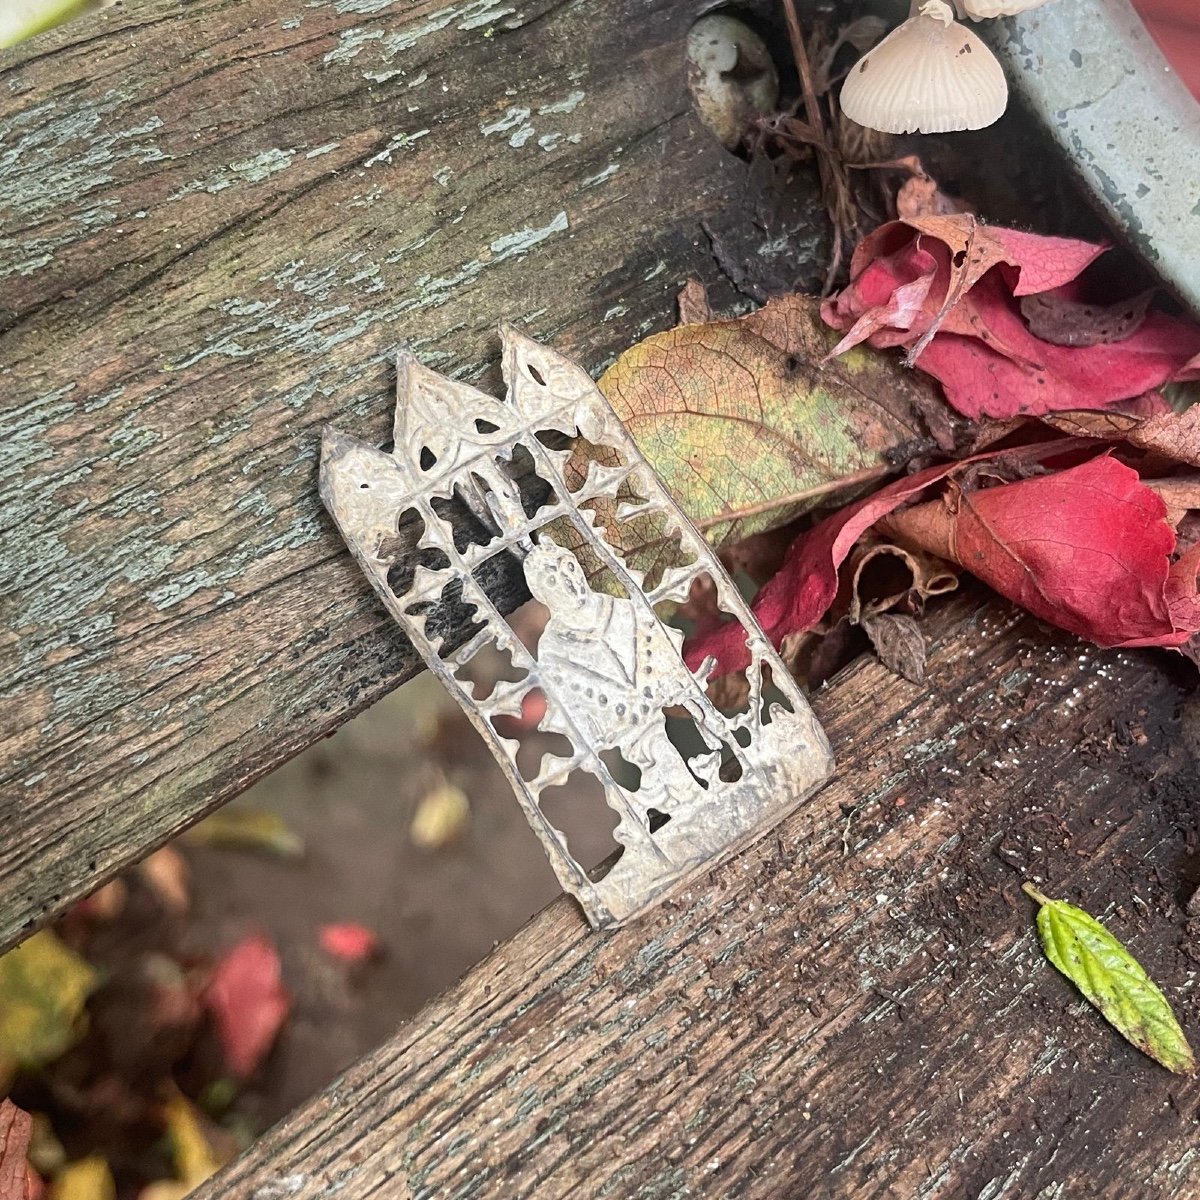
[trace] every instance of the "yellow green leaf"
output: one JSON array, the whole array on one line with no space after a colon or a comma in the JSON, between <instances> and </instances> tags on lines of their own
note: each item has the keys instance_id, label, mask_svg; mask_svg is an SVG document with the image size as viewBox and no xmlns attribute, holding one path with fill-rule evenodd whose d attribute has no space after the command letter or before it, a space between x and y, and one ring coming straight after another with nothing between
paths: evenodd
<instances>
[{"instance_id":1,"label":"yellow green leaf","mask_svg":"<svg viewBox=\"0 0 1200 1200\"><path fill-rule=\"evenodd\" d=\"M1046 956L1130 1043L1175 1073L1193 1073L1196 1064L1192 1050L1165 996L1127 949L1113 934L1086 912L1064 901L1049 899L1029 883L1022 885L1027 894L1041 905L1037 915L1037 926Z\"/></svg>"},{"instance_id":2,"label":"yellow green leaf","mask_svg":"<svg viewBox=\"0 0 1200 1200\"><path fill-rule=\"evenodd\" d=\"M67 1165L56 1175L49 1193L49 1200L115 1200L116 1194L115 1184L109 1167L105 1159L96 1154Z\"/></svg>"},{"instance_id":3,"label":"yellow green leaf","mask_svg":"<svg viewBox=\"0 0 1200 1200\"><path fill-rule=\"evenodd\" d=\"M184 1096L177 1094L166 1105L164 1115L172 1151L173 1165L177 1178L157 1181L145 1186L139 1194L138 1200L181 1200L218 1170L228 1158L216 1152L205 1133L202 1121L198 1113Z\"/></svg>"},{"instance_id":4,"label":"yellow green leaf","mask_svg":"<svg viewBox=\"0 0 1200 1200\"><path fill-rule=\"evenodd\" d=\"M181 1095L177 1095L168 1102L166 1109L167 1127L172 1146L174 1166L178 1177L191 1187L196 1187L219 1169L224 1162L213 1150L204 1132L200 1118L191 1104Z\"/></svg>"},{"instance_id":5,"label":"yellow green leaf","mask_svg":"<svg viewBox=\"0 0 1200 1200\"><path fill-rule=\"evenodd\" d=\"M63 944L51 930L42 930L0 958L0 1061L11 1061L22 1067L36 1067L52 1061L66 1051L82 1031L85 1001L96 982L95 972L86 961Z\"/></svg>"},{"instance_id":6,"label":"yellow green leaf","mask_svg":"<svg viewBox=\"0 0 1200 1200\"><path fill-rule=\"evenodd\" d=\"M743 318L684 326L652 336L624 353L598 383L638 444L693 522L718 546L791 520L817 506L842 503L894 471L899 457L910 457L915 445L932 446L934 432L944 439L950 433L944 405L930 381L901 367L893 357L862 347L824 364L823 360L839 337L822 323L817 298L790 294Z\"/></svg>"},{"instance_id":7,"label":"yellow green leaf","mask_svg":"<svg viewBox=\"0 0 1200 1200\"><path fill-rule=\"evenodd\" d=\"M454 841L464 833L470 821L470 806L467 796L460 788L447 782L443 782L427 793L418 804L410 826L410 840L421 849L438 849Z\"/></svg>"},{"instance_id":8,"label":"yellow green leaf","mask_svg":"<svg viewBox=\"0 0 1200 1200\"><path fill-rule=\"evenodd\" d=\"M292 830L278 814L263 810L235 806L218 810L183 835L187 843L223 848L259 850L284 858L298 858L304 854L305 847L302 838Z\"/></svg>"}]
</instances>

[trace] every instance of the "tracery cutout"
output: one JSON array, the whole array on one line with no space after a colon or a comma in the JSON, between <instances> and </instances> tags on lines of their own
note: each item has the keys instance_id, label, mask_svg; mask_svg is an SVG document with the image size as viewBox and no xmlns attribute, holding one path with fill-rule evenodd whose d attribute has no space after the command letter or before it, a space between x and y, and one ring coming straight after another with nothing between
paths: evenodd
<instances>
[{"instance_id":1,"label":"tracery cutout","mask_svg":"<svg viewBox=\"0 0 1200 1200\"><path fill-rule=\"evenodd\" d=\"M611 927L645 909L666 892L765 833L828 776L832 763L827 741L802 695L707 544L675 504L585 370L508 326L501 329L507 403L423 367L408 353L399 358L394 448L390 454L328 428L322 446L321 495L347 543L391 613L488 742L564 888L576 896L594 927ZM745 627L751 656L746 700L735 714L722 713L711 702L704 687L710 663L692 673L681 658L682 632L661 622L655 606L686 600L693 580L705 574L712 581L722 608ZM615 815L620 855L600 878L584 869L540 807L540 796L581 768L597 778ZM517 556L529 591L550 613L534 654L527 651L487 593L503 557ZM517 765L518 743L497 730L497 718L518 716L534 688L545 694L546 711L537 728L567 738L571 748L566 756L545 755L535 778L526 781ZM648 587L649 572L631 566L608 538L594 508L607 503L618 522L654 520L675 550ZM479 700L459 672L488 644L508 653L519 679L497 682L488 697ZM667 713L688 714L702 746L685 751L667 735ZM604 452L581 472L568 439L581 436ZM636 788L618 781L608 764L614 751L642 773ZM404 554L401 523L424 523L414 549ZM612 586L603 592L591 584L582 562L605 573ZM457 495L470 509L468 522L452 522L449 506Z\"/></svg>"}]
</instances>

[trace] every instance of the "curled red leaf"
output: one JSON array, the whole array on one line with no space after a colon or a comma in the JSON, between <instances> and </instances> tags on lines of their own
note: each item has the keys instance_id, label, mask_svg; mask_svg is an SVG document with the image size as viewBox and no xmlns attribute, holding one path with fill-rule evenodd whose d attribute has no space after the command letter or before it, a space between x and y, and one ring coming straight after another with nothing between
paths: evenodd
<instances>
[{"instance_id":1,"label":"curled red leaf","mask_svg":"<svg viewBox=\"0 0 1200 1200\"><path fill-rule=\"evenodd\" d=\"M814 627L828 609L837 594L839 568L859 538L881 518L965 464L956 462L938 466L896 481L865 498L842 508L794 540L778 573L761 588L752 606L759 624L777 647L787 634L803 632ZM685 644L685 657L690 668L696 671L710 654L716 660L710 678L742 669L750 662L744 632L738 623L731 622L704 630Z\"/></svg>"},{"instance_id":2,"label":"curled red leaf","mask_svg":"<svg viewBox=\"0 0 1200 1200\"><path fill-rule=\"evenodd\" d=\"M1082 439L1067 439L940 465L901 480L831 515L795 540L779 572L759 591L752 608L773 643L815 627L838 595L839 570L857 540L872 526L901 544L958 565L1038 617L1100 645L1181 647L1200 630L1200 545L1178 554L1174 522L1189 505L1186 497L1173 507L1161 481L1143 483L1136 471L1105 454L1076 465ZM712 677L743 668L749 659L739 627L724 624L691 639L684 650L693 670L710 654L717 660ZM1030 466L1048 463L1058 469L1003 483Z\"/></svg>"},{"instance_id":3,"label":"curled red leaf","mask_svg":"<svg viewBox=\"0 0 1200 1200\"><path fill-rule=\"evenodd\" d=\"M949 404L968 417L1005 419L1021 414L1037 415L1064 409L1097 409L1126 401L1174 380L1195 376L1200 348L1200 327L1154 310L1123 340L1087 345L1058 345L1035 336L1021 310L1021 297L1043 296L1051 307L1082 299L1074 281L1107 247L1075 240L1048 237L982 224L968 213L909 218L884 225L866 237L853 254L850 286L823 305L822 316L832 326L847 333L834 351L835 355L865 340L877 347L905 347L916 365L942 382Z\"/></svg>"}]
</instances>

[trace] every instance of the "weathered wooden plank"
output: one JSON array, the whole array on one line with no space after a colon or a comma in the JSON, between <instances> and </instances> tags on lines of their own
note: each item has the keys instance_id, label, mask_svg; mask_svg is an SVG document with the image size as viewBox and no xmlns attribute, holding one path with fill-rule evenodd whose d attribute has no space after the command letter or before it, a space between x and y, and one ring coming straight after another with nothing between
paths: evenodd
<instances>
[{"instance_id":1,"label":"weathered wooden plank","mask_svg":"<svg viewBox=\"0 0 1200 1200\"><path fill-rule=\"evenodd\" d=\"M635 1196L648 1200L684 1197L975 1197L1180 1196L1200 1191L1195 1121L1200 1083L1171 1076L1119 1040L1039 955L1023 878L1107 915L1177 1003L1185 1025L1196 1035L1195 965L1180 904L1195 883L1197 765L1180 736L1177 689L1163 654L1096 652L977 597L950 607L936 619L929 685L918 689L861 658L816 699L840 761L840 777L772 836L643 920L609 935L592 935L566 900L552 905L383 1047L278 1126L196 1197L484 1197Z\"/></svg>"},{"instance_id":2,"label":"weathered wooden plank","mask_svg":"<svg viewBox=\"0 0 1200 1200\"><path fill-rule=\"evenodd\" d=\"M0 396L6 419L0 446L0 612L0 947L351 715L404 677L412 658L340 545L316 498L319 429L332 418L364 438L389 435L393 352L405 340L442 370L474 378L493 362L495 322L511 318L594 368L645 331L671 323L674 291L688 273L718 276L701 222L725 225L753 210L743 163L718 148L689 112L682 41L703 0L410 0L196 0L145 0L72 25L0 60ZM777 266L787 279L813 243L811 232L794 237ZM766 230L762 255L780 254L779 228Z\"/></svg>"}]
</instances>

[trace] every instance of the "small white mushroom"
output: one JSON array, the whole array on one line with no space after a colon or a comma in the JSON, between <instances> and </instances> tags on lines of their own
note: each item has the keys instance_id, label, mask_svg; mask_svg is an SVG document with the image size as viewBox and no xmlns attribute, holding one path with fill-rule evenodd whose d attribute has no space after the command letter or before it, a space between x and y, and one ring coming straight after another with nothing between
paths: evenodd
<instances>
[{"instance_id":1,"label":"small white mushroom","mask_svg":"<svg viewBox=\"0 0 1200 1200\"><path fill-rule=\"evenodd\" d=\"M909 19L870 51L852 69L841 90L841 108L852 121L885 133L935 133L984 128L996 121L1006 109L1008 90L1003 71L996 57L976 35L954 20L954 12L944 0L913 1Z\"/></svg>"},{"instance_id":2,"label":"small white mushroom","mask_svg":"<svg viewBox=\"0 0 1200 1200\"><path fill-rule=\"evenodd\" d=\"M960 15L973 20L980 20L1017 15L1048 3L1051 0L955 0Z\"/></svg>"},{"instance_id":3,"label":"small white mushroom","mask_svg":"<svg viewBox=\"0 0 1200 1200\"><path fill-rule=\"evenodd\" d=\"M778 76L766 42L741 21L720 12L698 18L688 35L686 45L688 86L701 121L727 149L734 150L757 118L766 116L776 108L778 97Z\"/></svg>"}]
</instances>

